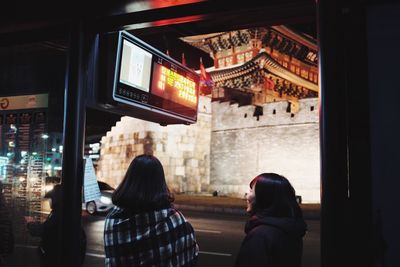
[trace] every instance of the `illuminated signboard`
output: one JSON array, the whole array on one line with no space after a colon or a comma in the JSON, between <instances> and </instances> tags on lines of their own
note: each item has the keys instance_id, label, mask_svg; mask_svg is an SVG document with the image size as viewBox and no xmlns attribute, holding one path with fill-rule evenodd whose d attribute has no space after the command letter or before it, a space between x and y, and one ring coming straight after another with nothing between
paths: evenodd
<instances>
[{"instance_id":1,"label":"illuminated signboard","mask_svg":"<svg viewBox=\"0 0 400 267\"><path fill-rule=\"evenodd\" d=\"M197 95L196 84L193 80L189 79L175 71L164 66L159 64L154 64L153 72L152 87L152 92L156 95L172 101L176 103L180 103L185 106L196 108L197 102Z\"/></svg>"},{"instance_id":2,"label":"illuminated signboard","mask_svg":"<svg viewBox=\"0 0 400 267\"><path fill-rule=\"evenodd\" d=\"M116 102L127 106L146 110L150 120L163 123L164 118L167 125L171 117L178 123L194 123L197 119L197 113L199 90L199 76L195 72L128 33L122 30L118 35L118 39L113 84L112 99ZM141 118L148 116L144 115Z\"/></svg>"}]
</instances>

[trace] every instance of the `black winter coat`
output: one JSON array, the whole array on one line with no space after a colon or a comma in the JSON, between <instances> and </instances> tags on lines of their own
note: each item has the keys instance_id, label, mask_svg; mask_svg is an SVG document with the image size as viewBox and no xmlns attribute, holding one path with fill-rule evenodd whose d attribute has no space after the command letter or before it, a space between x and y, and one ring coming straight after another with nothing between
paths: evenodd
<instances>
[{"instance_id":1,"label":"black winter coat","mask_svg":"<svg viewBox=\"0 0 400 267\"><path fill-rule=\"evenodd\" d=\"M301 263L303 243L302 239L306 231L306 224L302 218L290 218L270 217L261 213L258 213L251 217L246 224L245 229L246 236L242 243L238 256L236 260L235 267L254 267L258 266L267 267L300 267Z\"/></svg>"},{"instance_id":2,"label":"black winter coat","mask_svg":"<svg viewBox=\"0 0 400 267\"><path fill-rule=\"evenodd\" d=\"M34 222L27 225L28 229L33 236L40 236L41 240L39 248L39 253L41 260L41 267L52 267L56 265L60 256L59 247L59 225L61 224L60 220L61 216L60 211L57 209L52 211L48 217L45 222L41 223ZM86 235L84 230L81 226L81 262L83 263L85 257L86 251Z\"/></svg>"}]
</instances>

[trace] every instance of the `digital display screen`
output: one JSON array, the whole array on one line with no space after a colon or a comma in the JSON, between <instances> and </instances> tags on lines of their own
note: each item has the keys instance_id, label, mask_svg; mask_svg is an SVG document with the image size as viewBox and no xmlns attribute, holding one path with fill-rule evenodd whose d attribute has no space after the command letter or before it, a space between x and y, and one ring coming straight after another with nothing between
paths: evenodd
<instances>
[{"instance_id":1,"label":"digital display screen","mask_svg":"<svg viewBox=\"0 0 400 267\"><path fill-rule=\"evenodd\" d=\"M152 58L152 54L126 40L123 40L122 54L121 61L121 66L119 80L120 82L134 87L145 92L149 92L150 84L150 79Z\"/></svg>"},{"instance_id":2,"label":"digital display screen","mask_svg":"<svg viewBox=\"0 0 400 267\"><path fill-rule=\"evenodd\" d=\"M194 71L189 69L173 59L126 32L120 32L118 46L113 93L113 99L118 102L144 109L176 118L182 118L188 122L195 122L197 119L197 111L199 91L199 76Z\"/></svg>"}]
</instances>

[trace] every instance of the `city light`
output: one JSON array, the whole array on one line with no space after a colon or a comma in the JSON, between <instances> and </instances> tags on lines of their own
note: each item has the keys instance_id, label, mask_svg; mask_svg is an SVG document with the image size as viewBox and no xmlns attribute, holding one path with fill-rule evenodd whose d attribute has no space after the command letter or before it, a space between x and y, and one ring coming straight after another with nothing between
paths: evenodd
<instances>
[{"instance_id":1,"label":"city light","mask_svg":"<svg viewBox=\"0 0 400 267\"><path fill-rule=\"evenodd\" d=\"M0 155L0 166L6 165L8 162L10 160L6 157L1 157Z\"/></svg>"},{"instance_id":2,"label":"city light","mask_svg":"<svg viewBox=\"0 0 400 267\"><path fill-rule=\"evenodd\" d=\"M6 166L8 163L9 159L6 157L1 157L0 155L0 180L5 180L7 175Z\"/></svg>"},{"instance_id":3,"label":"city light","mask_svg":"<svg viewBox=\"0 0 400 267\"><path fill-rule=\"evenodd\" d=\"M41 138L42 137L44 139L48 139L50 137L46 134L42 134Z\"/></svg>"},{"instance_id":4,"label":"city light","mask_svg":"<svg viewBox=\"0 0 400 267\"><path fill-rule=\"evenodd\" d=\"M97 148L98 150L100 147L100 143L92 143L94 144L89 144L89 147L95 149Z\"/></svg>"},{"instance_id":5,"label":"city light","mask_svg":"<svg viewBox=\"0 0 400 267\"><path fill-rule=\"evenodd\" d=\"M13 124L12 125L11 123L10 128L15 134L17 131L17 127Z\"/></svg>"},{"instance_id":6,"label":"city light","mask_svg":"<svg viewBox=\"0 0 400 267\"><path fill-rule=\"evenodd\" d=\"M50 184L51 185L46 185L45 188L46 193L47 192L51 191L54 187L54 185Z\"/></svg>"}]
</instances>

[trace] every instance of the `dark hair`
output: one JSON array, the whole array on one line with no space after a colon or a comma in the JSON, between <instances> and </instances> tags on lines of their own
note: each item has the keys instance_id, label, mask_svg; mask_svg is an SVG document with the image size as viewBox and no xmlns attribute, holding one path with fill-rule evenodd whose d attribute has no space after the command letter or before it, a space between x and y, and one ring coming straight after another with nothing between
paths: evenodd
<instances>
[{"instance_id":1,"label":"dark hair","mask_svg":"<svg viewBox=\"0 0 400 267\"><path fill-rule=\"evenodd\" d=\"M112 198L113 203L117 206L137 212L156 210L166 208L171 206L171 202L173 202L173 198L170 193L165 180L164 171L161 163L156 157L149 155L141 155L134 158L130 165L122 182L114 192Z\"/></svg>"},{"instance_id":2,"label":"dark hair","mask_svg":"<svg viewBox=\"0 0 400 267\"><path fill-rule=\"evenodd\" d=\"M253 205L253 213L260 211L265 212L268 216L279 217L291 217L302 218L302 212L296 200L295 191L289 181L283 176L273 173L262 173L254 178L250 183L250 188L254 189L255 197L255 202Z\"/></svg>"}]
</instances>

